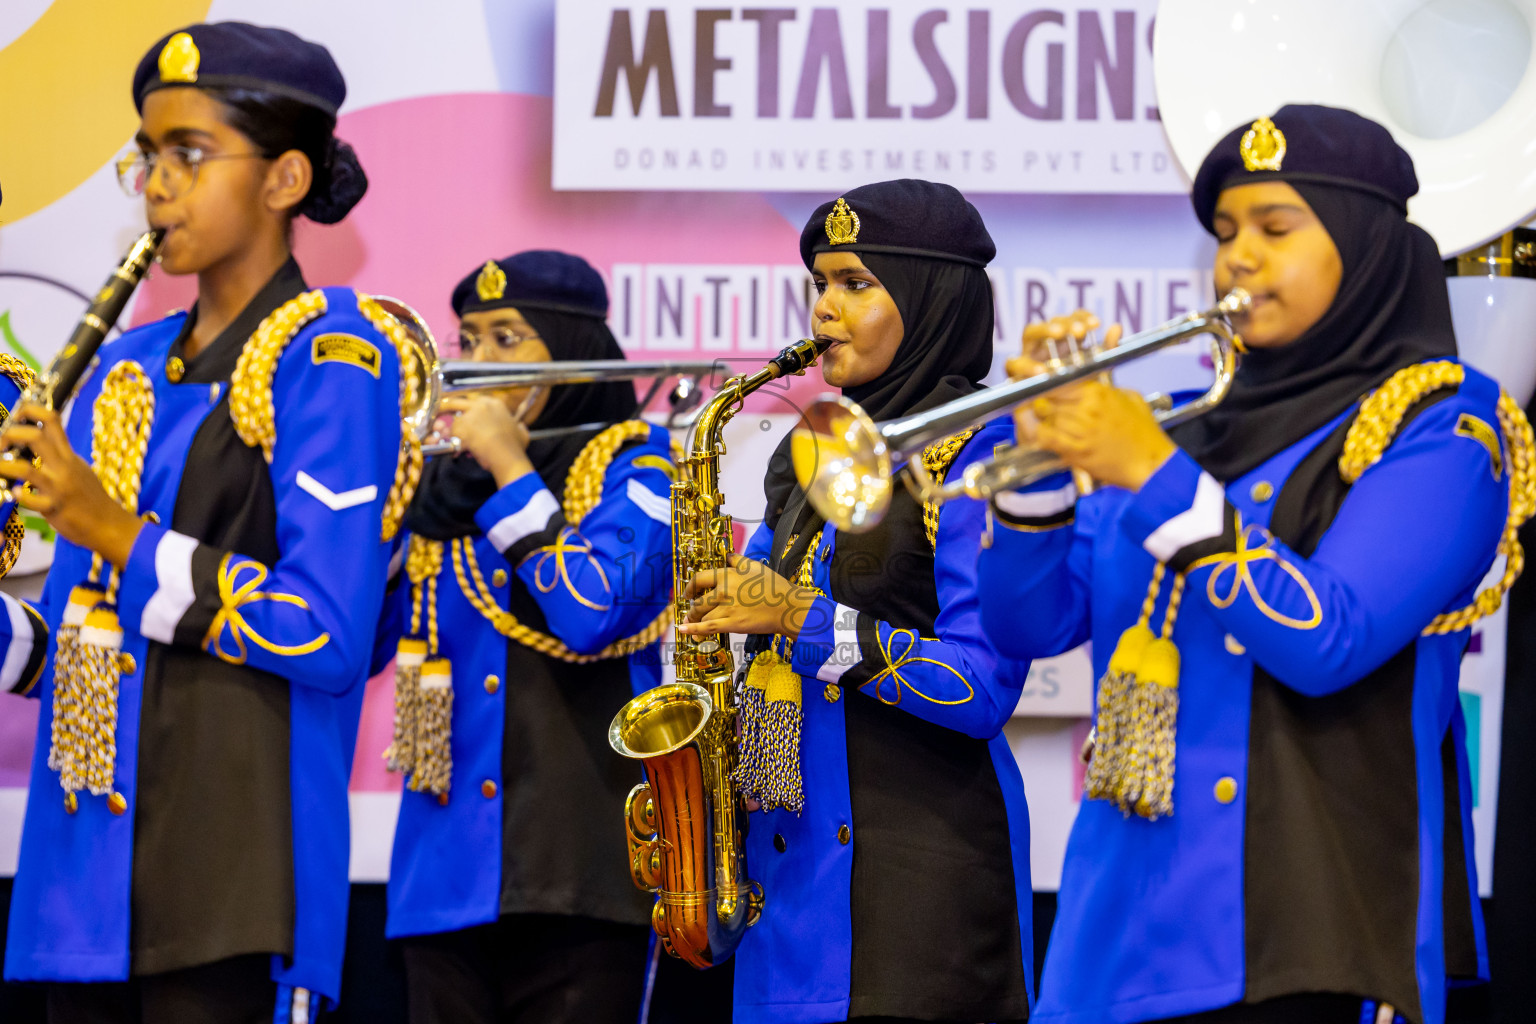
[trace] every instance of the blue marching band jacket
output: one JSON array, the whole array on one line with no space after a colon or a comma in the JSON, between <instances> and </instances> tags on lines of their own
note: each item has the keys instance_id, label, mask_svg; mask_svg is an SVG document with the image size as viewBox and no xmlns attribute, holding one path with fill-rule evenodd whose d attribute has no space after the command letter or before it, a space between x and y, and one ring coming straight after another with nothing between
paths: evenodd
<instances>
[{"instance_id":1,"label":"blue marching band jacket","mask_svg":"<svg viewBox=\"0 0 1536 1024\"><path fill-rule=\"evenodd\" d=\"M923 635L909 623L887 622L841 602L829 576L840 535L829 523L809 555L810 584L821 592L790 650L789 665L800 678L803 710L801 753L804 799L800 813L782 808L751 813L746 843L748 869L767 897L760 921L748 930L736 954L734 1018L739 1024L817 1024L848 1019L853 998L856 943L880 944L880 935L855 935L854 923L873 886L889 885L888 880L855 879L857 850L865 842L865 872L879 836L908 831L915 844L941 846L950 837L925 832L920 822L924 792L905 793L901 778L862 780L863 785L895 790L893 800L910 800L913 818L901 821L858 821L853 807L861 780L851 777L852 720L859 701L881 712L905 713L984 746L980 771L995 778L974 785L1002 792L1001 838L1002 877L1011 877L1011 891L980 894L974 877L952 876L949 863L935 863L925 882L944 916L956 917L961 908L1019 923L1021 964L1000 965L1019 974L1020 1002L1027 1003L1032 976L1028 811L1018 765L1001 731L1019 701L1029 663L999 657L984 630L975 569L986 509L975 501L957 501L940 506L931 562L939 608L932 635ZM943 967L943 941L935 937L926 952L904 948L890 970L904 972L942 1001L957 998L948 989L966 982ZM1000 421L980 430L956 456L948 473L958 474L1010 435ZM886 888L877 900L893 913L922 918L920 929L931 929L935 922ZM774 532L762 525L748 543L744 556L767 561ZM992 900L990 908L966 907L980 900Z\"/></svg>"},{"instance_id":2,"label":"blue marching band jacket","mask_svg":"<svg viewBox=\"0 0 1536 1024\"><path fill-rule=\"evenodd\" d=\"M180 359L185 313L130 331L103 347L74 403L66 428L73 449L95 459L110 494L146 520L121 574L61 537L40 601L33 607L6 596L0 632L3 685L41 700L42 706L7 941L4 977L23 981L111 981L252 952L273 951L273 977L296 1004L339 994L348 894L348 781L369 658L401 502L401 375L396 326L370 299L344 287L308 292L291 262L236 322L193 362Z\"/></svg>"},{"instance_id":3,"label":"blue marching band jacket","mask_svg":"<svg viewBox=\"0 0 1536 1024\"><path fill-rule=\"evenodd\" d=\"M529 472L496 491L475 514L480 533L442 543L411 535L379 630L376 664L396 656L396 735L387 756L392 767L407 774L390 871L387 935L401 938L491 923L506 912L575 914L642 925L649 920L649 899L630 881L622 821L624 795L641 777L639 766L607 748L607 723L629 697L660 683L660 640L671 628L670 444L665 428L628 420L597 435L577 459L562 498L552 493L537 473Z\"/></svg>"},{"instance_id":4,"label":"blue marching band jacket","mask_svg":"<svg viewBox=\"0 0 1536 1024\"><path fill-rule=\"evenodd\" d=\"M1092 638L1098 713L1085 797L1070 838L1037 1019L1051 1022L1145 1021L1304 992L1331 992L1390 1003L1404 1020L1437 1024L1444 1018L1448 978L1487 976L1472 849L1470 785L1457 681L1474 614L1463 613L1494 558L1513 497L1530 479L1499 424L1522 417L1488 377L1449 361L1402 370L1415 400L1393 438L1392 411L1367 401L1233 481L1216 481L1180 450L1136 494L1108 487L1079 499L1065 473L993 499L991 541L978 569L987 631L1006 655L1056 655Z\"/></svg>"}]
</instances>

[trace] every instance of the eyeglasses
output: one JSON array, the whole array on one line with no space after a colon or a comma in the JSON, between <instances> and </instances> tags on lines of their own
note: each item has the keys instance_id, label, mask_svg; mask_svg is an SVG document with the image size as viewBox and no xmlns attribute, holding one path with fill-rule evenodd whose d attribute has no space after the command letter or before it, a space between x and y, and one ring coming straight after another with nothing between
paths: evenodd
<instances>
[{"instance_id":1,"label":"eyeglasses","mask_svg":"<svg viewBox=\"0 0 1536 1024\"><path fill-rule=\"evenodd\" d=\"M208 161L243 158L267 158L264 153L256 152L225 154L207 154L198 147L171 146L152 153L135 151L124 154L116 162L116 173L121 188L132 199L143 195L150 179L158 167L164 172L164 189L168 198L174 199L191 191L196 185L200 166Z\"/></svg>"},{"instance_id":2,"label":"eyeglasses","mask_svg":"<svg viewBox=\"0 0 1536 1024\"><path fill-rule=\"evenodd\" d=\"M467 329L462 329L459 334L461 352L469 353L479 346L483 339L487 337L494 342L497 348L504 350L510 350L530 342L543 340L537 333L519 333L505 326L492 329L487 335L481 335Z\"/></svg>"}]
</instances>

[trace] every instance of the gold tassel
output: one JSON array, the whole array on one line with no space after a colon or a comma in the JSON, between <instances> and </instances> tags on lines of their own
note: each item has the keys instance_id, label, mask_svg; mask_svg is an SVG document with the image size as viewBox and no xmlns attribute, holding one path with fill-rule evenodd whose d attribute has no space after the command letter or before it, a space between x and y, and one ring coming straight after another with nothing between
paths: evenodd
<instances>
[{"instance_id":1,"label":"gold tassel","mask_svg":"<svg viewBox=\"0 0 1536 1024\"><path fill-rule=\"evenodd\" d=\"M117 706L121 668L120 662L123 634L115 609L108 604L100 604L88 613L79 633L79 678L88 712L84 717L88 755L85 774L85 786L93 795L102 796L111 794L115 773Z\"/></svg>"},{"instance_id":2,"label":"gold tassel","mask_svg":"<svg viewBox=\"0 0 1536 1024\"><path fill-rule=\"evenodd\" d=\"M733 779L743 794L757 800L763 810L786 809L798 814L804 809L804 788L800 765L800 740L803 720L801 681L788 662L772 648L757 655L748 671L740 711L742 726L741 759Z\"/></svg>"},{"instance_id":3,"label":"gold tassel","mask_svg":"<svg viewBox=\"0 0 1536 1024\"><path fill-rule=\"evenodd\" d=\"M1137 623L1122 635L1099 687L1091 757L1085 781L1088 798L1110 800L1128 816L1132 813L1151 820L1172 814L1180 653L1171 638L1186 581L1182 573L1174 578L1160 637L1148 627L1165 571L1160 563L1156 568Z\"/></svg>"},{"instance_id":4,"label":"gold tassel","mask_svg":"<svg viewBox=\"0 0 1536 1024\"><path fill-rule=\"evenodd\" d=\"M1124 767L1124 740L1128 727L1128 694L1143 652L1156 637L1144 622L1139 622L1123 633L1110 660L1105 676L1100 680L1096 700L1096 720L1093 730L1094 744L1084 783L1089 797L1095 799L1113 799Z\"/></svg>"},{"instance_id":5,"label":"gold tassel","mask_svg":"<svg viewBox=\"0 0 1536 1024\"><path fill-rule=\"evenodd\" d=\"M760 803L766 770L762 737L762 726L766 718L765 691L767 672L757 670L758 660L775 654L771 649L762 651L754 657L738 687L737 698L738 762L731 778L741 794L750 800Z\"/></svg>"},{"instance_id":6,"label":"gold tassel","mask_svg":"<svg viewBox=\"0 0 1536 1024\"><path fill-rule=\"evenodd\" d=\"M1157 638L1148 645L1138 672L1136 720L1145 730L1137 737L1142 751L1142 771L1134 808L1139 816L1152 820L1173 814L1172 800L1180 655L1171 639Z\"/></svg>"},{"instance_id":7,"label":"gold tassel","mask_svg":"<svg viewBox=\"0 0 1536 1024\"><path fill-rule=\"evenodd\" d=\"M409 782L409 788L414 791L427 791L443 799L449 791L452 767L451 745L451 716L453 696L451 666L448 658L432 657L421 663L419 684L420 700L415 741L415 770Z\"/></svg>"},{"instance_id":8,"label":"gold tassel","mask_svg":"<svg viewBox=\"0 0 1536 1024\"><path fill-rule=\"evenodd\" d=\"M106 596L98 586L85 584L72 588L56 638L50 750L48 760L48 767L60 773L61 786L70 794L83 789L87 752L84 740L88 727L85 718L90 712L79 683L79 634L88 614Z\"/></svg>"},{"instance_id":9,"label":"gold tassel","mask_svg":"<svg viewBox=\"0 0 1536 1024\"><path fill-rule=\"evenodd\" d=\"M418 637L404 637L398 642L395 663L394 725L391 745L383 752L388 770L408 775L414 770L416 755L416 733L418 726L420 698L420 670L427 657L427 641Z\"/></svg>"}]
</instances>

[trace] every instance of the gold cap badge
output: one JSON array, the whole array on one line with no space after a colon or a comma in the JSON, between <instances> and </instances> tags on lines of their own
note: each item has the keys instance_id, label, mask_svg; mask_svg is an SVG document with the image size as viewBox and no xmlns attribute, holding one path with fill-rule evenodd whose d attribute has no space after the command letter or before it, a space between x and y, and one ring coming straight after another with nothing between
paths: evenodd
<instances>
[{"instance_id":1,"label":"gold cap badge","mask_svg":"<svg viewBox=\"0 0 1536 1024\"><path fill-rule=\"evenodd\" d=\"M506 285L506 275L495 261L487 261L476 280L476 289L479 299L483 302L499 300L504 296Z\"/></svg>"},{"instance_id":2,"label":"gold cap badge","mask_svg":"<svg viewBox=\"0 0 1536 1024\"><path fill-rule=\"evenodd\" d=\"M843 198L839 198L825 220L825 230L830 243L833 245L856 244L860 226L859 216L852 211Z\"/></svg>"},{"instance_id":3,"label":"gold cap badge","mask_svg":"<svg viewBox=\"0 0 1536 1024\"><path fill-rule=\"evenodd\" d=\"M1255 121L1241 139L1240 152L1246 169L1251 172L1260 171L1280 171L1286 151L1286 138L1269 117L1261 117Z\"/></svg>"},{"instance_id":4,"label":"gold cap badge","mask_svg":"<svg viewBox=\"0 0 1536 1024\"><path fill-rule=\"evenodd\" d=\"M178 32L167 41L161 52L158 61L161 82L177 82L192 83L196 82L200 61L200 53L192 37L187 32Z\"/></svg>"}]
</instances>

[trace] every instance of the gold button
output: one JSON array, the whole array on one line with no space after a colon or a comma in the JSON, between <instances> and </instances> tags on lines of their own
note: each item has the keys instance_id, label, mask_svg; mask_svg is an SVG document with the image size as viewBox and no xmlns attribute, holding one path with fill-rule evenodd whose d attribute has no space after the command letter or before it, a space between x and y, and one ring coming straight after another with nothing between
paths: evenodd
<instances>
[{"instance_id":1,"label":"gold button","mask_svg":"<svg viewBox=\"0 0 1536 1024\"><path fill-rule=\"evenodd\" d=\"M1268 481L1257 481L1251 488L1250 496L1253 501L1260 504L1268 502L1274 495L1274 485Z\"/></svg>"},{"instance_id":2,"label":"gold button","mask_svg":"<svg viewBox=\"0 0 1536 1024\"><path fill-rule=\"evenodd\" d=\"M487 693L492 694L496 693L499 689L500 683L498 676L491 674L486 677L484 683L484 687Z\"/></svg>"},{"instance_id":3,"label":"gold button","mask_svg":"<svg viewBox=\"0 0 1536 1024\"><path fill-rule=\"evenodd\" d=\"M507 572L503 569L498 568L493 572L492 579L493 584L497 587L501 587L506 585L508 580Z\"/></svg>"},{"instance_id":4,"label":"gold button","mask_svg":"<svg viewBox=\"0 0 1536 1024\"><path fill-rule=\"evenodd\" d=\"M167 360L166 367L166 374L169 381L173 383L180 382L185 374L185 362L179 357L172 356Z\"/></svg>"},{"instance_id":5,"label":"gold button","mask_svg":"<svg viewBox=\"0 0 1536 1024\"><path fill-rule=\"evenodd\" d=\"M1242 655L1246 653L1245 647L1230 634L1227 634L1224 641L1226 650L1233 655Z\"/></svg>"},{"instance_id":6,"label":"gold button","mask_svg":"<svg viewBox=\"0 0 1536 1024\"><path fill-rule=\"evenodd\" d=\"M487 779L482 783L481 790L484 797L488 799L493 798L497 795L498 789L497 784L492 780Z\"/></svg>"},{"instance_id":7,"label":"gold button","mask_svg":"<svg viewBox=\"0 0 1536 1024\"><path fill-rule=\"evenodd\" d=\"M64 806L67 814L74 815L78 809L78 802L76 794L72 792L67 792L64 801Z\"/></svg>"},{"instance_id":8,"label":"gold button","mask_svg":"<svg viewBox=\"0 0 1536 1024\"><path fill-rule=\"evenodd\" d=\"M846 845L850 842L851 836L851 831L848 825L844 824L839 827L837 834L837 838L841 844Z\"/></svg>"},{"instance_id":9,"label":"gold button","mask_svg":"<svg viewBox=\"0 0 1536 1024\"><path fill-rule=\"evenodd\" d=\"M832 703L836 703L840 697L841 689L839 685L834 683L830 683L825 687L824 696L827 702Z\"/></svg>"},{"instance_id":10,"label":"gold button","mask_svg":"<svg viewBox=\"0 0 1536 1024\"><path fill-rule=\"evenodd\" d=\"M1236 780L1230 776L1219 779L1214 788L1214 794L1217 801L1222 804L1231 804L1236 798L1238 789Z\"/></svg>"},{"instance_id":11,"label":"gold button","mask_svg":"<svg viewBox=\"0 0 1536 1024\"><path fill-rule=\"evenodd\" d=\"M151 510L143 514L143 518L150 523L155 524L159 524L161 520L158 514Z\"/></svg>"},{"instance_id":12,"label":"gold button","mask_svg":"<svg viewBox=\"0 0 1536 1024\"><path fill-rule=\"evenodd\" d=\"M109 810L113 815L120 816L126 812L127 806L126 798L117 792L112 792L108 798L107 805Z\"/></svg>"},{"instance_id":13,"label":"gold button","mask_svg":"<svg viewBox=\"0 0 1536 1024\"><path fill-rule=\"evenodd\" d=\"M134 658L130 653L120 653L118 661L121 675L132 675L136 670L136 662Z\"/></svg>"}]
</instances>

